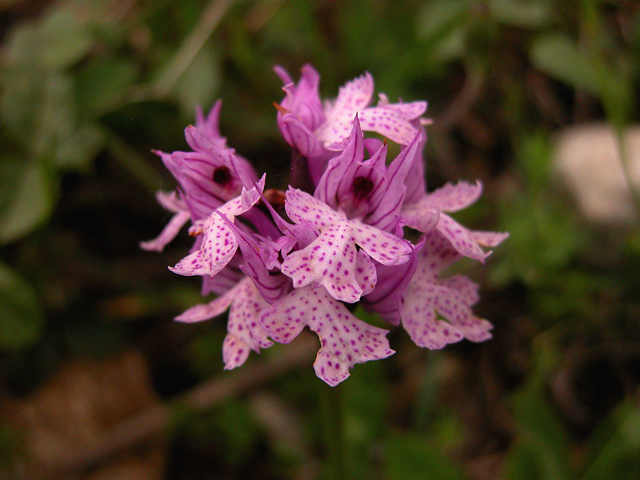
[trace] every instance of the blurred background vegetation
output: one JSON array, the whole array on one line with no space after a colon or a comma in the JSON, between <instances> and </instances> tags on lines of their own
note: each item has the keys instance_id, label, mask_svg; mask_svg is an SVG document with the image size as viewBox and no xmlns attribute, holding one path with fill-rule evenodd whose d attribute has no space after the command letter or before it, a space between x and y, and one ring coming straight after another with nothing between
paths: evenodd
<instances>
[{"instance_id":1,"label":"blurred background vegetation","mask_svg":"<svg viewBox=\"0 0 640 480\"><path fill-rule=\"evenodd\" d=\"M635 178L636 197L628 189L640 169L638 114L640 67L640 4L631 0L413 0L385 1L219 0L107 0L79 1L17 0L0 3L1 66L0 89L0 468L2 478L31 478L68 460L61 478L222 479L330 478L327 462L337 448L346 451L346 470L353 479L609 479L640 478L640 294L639 173ZM462 269L482 285L477 313L494 323L494 339L482 344L460 343L439 351L421 351L398 328L389 335L396 356L356 367L343 386L344 443L327 431L326 387L314 376L308 356L275 373L275 361L288 350L275 346L234 373L222 372L221 346L225 331L224 318L192 326L173 324L173 317L200 300L198 280L176 276L167 271L191 246L185 233L161 254L141 253L137 242L156 236L169 217L153 200L156 189L172 189L175 184L151 149L184 150L183 128L193 121L194 107L223 99L221 129L231 145L268 175L272 187L286 185L291 152L278 133L272 102L282 99L281 84L270 68L279 63L294 73L307 61L321 71L323 97L336 96L338 86L366 70L374 75L377 90L394 99L429 100L428 188L460 179L484 181L483 201L457 217L476 229L510 231L511 237L482 266L463 261ZM84 450L134 415L144 419L115 435L125 443L92 456ZM573 162L575 175L595 175L595 186L574 186L562 163ZM598 216L579 203L581 195L603 204L615 199L608 213ZM177 401L206 383L215 386L204 401ZM620 172L621 181L600 198L598 181L606 185L609 172ZM571 132L586 133L573 143L583 149L562 148ZM584 152L597 152L600 171ZM141 443L132 440L139 431L149 432Z\"/></svg>"}]
</instances>

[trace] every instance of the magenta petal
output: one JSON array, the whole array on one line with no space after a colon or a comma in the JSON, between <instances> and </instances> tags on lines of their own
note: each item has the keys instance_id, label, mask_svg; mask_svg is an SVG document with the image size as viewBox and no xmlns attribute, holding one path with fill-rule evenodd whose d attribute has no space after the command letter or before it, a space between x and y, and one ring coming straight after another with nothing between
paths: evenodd
<instances>
[{"instance_id":1,"label":"magenta petal","mask_svg":"<svg viewBox=\"0 0 640 480\"><path fill-rule=\"evenodd\" d=\"M363 298L364 302L363 304L365 309L378 312L384 319L393 325L399 325L402 304L405 293L409 284L413 277L418 265L418 254L422 249L424 245L424 239L422 239L414 248L409 261L401 265L386 266L379 264L376 265L377 280L375 289Z\"/></svg>"},{"instance_id":2,"label":"magenta petal","mask_svg":"<svg viewBox=\"0 0 640 480\"><path fill-rule=\"evenodd\" d=\"M226 148L226 139L221 136L219 128L219 118L222 105L221 100L217 100L209 112L206 118L204 117L202 109L200 106L196 107L196 123L195 128L208 137L214 143L221 148Z\"/></svg>"},{"instance_id":3,"label":"magenta petal","mask_svg":"<svg viewBox=\"0 0 640 480\"><path fill-rule=\"evenodd\" d=\"M316 139L311 131L297 118L291 114L285 114L278 117L278 127L285 141L299 153L305 157L310 158L320 157L324 153L324 149L321 143Z\"/></svg>"},{"instance_id":4,"label":"magenta petal","mask_svg":"<svg viewBox=\"0 0 640 480\"><path fill-rule=\"evenodd\" d=\"M331 386L335 386L349 376L349 369L358 363L384 358L394 353L390 348L386 335L388 331L370 325L354 317L345 306L330 296L324 288L305 287L295 290L282 300L263 312L261 316L262 325L272 339L281 343L288 343L297 336L305 325L318 334L322 345L313 367L317 375Z\"/></svg>"}]
</instances>

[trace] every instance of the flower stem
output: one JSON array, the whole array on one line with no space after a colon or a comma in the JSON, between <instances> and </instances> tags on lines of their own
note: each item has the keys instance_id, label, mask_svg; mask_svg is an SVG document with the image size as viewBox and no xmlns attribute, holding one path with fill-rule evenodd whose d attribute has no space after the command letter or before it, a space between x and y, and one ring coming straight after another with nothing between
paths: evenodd
<instances>
[{"instance_id":1,"label":"flower stem","mask_svg":"<svg viewBox=\"0 0 640 480\"><path fill-rule=\"evenodd\" d=\"M343 480L347 478L345 455L345 447L344 434L342 386L330 387L323 383L320 386L322 391L320 396L321 402L324 440L327 458L328 470L329 474L327 478L338 480Z\"/></svg>"}]
</instances>

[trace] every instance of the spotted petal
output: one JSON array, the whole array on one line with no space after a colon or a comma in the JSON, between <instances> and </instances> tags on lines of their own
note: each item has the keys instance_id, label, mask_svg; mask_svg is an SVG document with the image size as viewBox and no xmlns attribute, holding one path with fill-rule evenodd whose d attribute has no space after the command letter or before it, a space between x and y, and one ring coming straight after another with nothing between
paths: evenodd
<instances>
[{"instance_id":1,"label":"spotted petal","mask_svg":"<svg viewBox=\"0 0 640 480\"><path fill-rule=\"evenodd\" d=\"M311 224L320 229L330 224L346 220L344 215L334 210L326 204L305 192L290 187L286 194L285 210L291 220L298 224L302 223L303 219L309 221Z\"/></svg>"},{"instance_id":2,"label":"spotted petal","mask_svg":"<svg viewBox=\"0 0 640 480\"><path fill-rule=\"evenodd\" d=\"M354 317L343 304L337 301L322 287L307 287L295 290L282 300L261 313L261 324L272 339L281 343L290 343L306 325L320 337L321 345L314 366L316 375L333 387L349 377L349 371L355 364L377 359L385 358L394 353L390 348L386 335L388 331L370 325Z\"/></svg>"},{"instance_id":3,"label":"spotted petal","mask_svg":"<svg viewBox=\"0 0 640 480\"><path fill-rule=\"evenodd\" d=\"M259 323L260 312L269 306L263 299L251 280L246 276L236 286L220 297L206 305L196 305L176 318L176 320L189 323L205 320L218 316L230 307L227 329L228 333L223 343L223 359L227 370L235 368L243 364L246 360L251 349L259 353L261 348L267 348L273 344L267 337L266 333Z\"/></svg>"},{"instance_id":4,"label":"spotted petal","mask_svg":"<svg viewBox=\"0 0 640 480\"><path fill-rule=\"evenodd\" d=\"M408 261L413 248L409 242L400 238L371 226L365 224L357 220L351 220L352 228L351 234L354 241L374 260L385 265L397 265L405 263Z\"/></svg>"},{"instance_id":5,"label":"spotted petal","mask_svg":"<svg viewBox=\"0 0 640 480\"><path fill-rule=\"evenodd\" d=\"M175 273L188 276L199 275L215 275L223 269L233 257L238 247L238 243L234 233L225 221L233 222L236 216L246 212L256 204L264 188L265 176L263 176L260 182L250 190L243 188L242 194L224 205L214 212L203 222L196 222L190 231L197 234L203 232L203 239L199 249L183 259L174 267L168 267Z\"/></svg>"},{"instance_id":6,"label":"spotted petal","mask_svg":"<svg viewBox=\"0 0 640 480\"><path fill-rule=\"evenodd\" d=\"M398 109L394 109L392 105L384 107L374 107L368 108L359 113L363 130L376 132L388 138L401 145L407 145L414 139L419 130L410 120L417 117L408 118L403 115L403 111ZM415 107L408 111L420 111L418 116L425 112L427 106L426 102L415 102Z\"/></svg>"},{"instance_id":7,"label":"spotted petal","mask_svg":"<svg viewBox=\"0 0 640 480\"><path fill-rule=\"evenodd\" d=\"M478 299L477 286L467 278L462 276L455 276L447 280L442 280L438 278L440 272L461 257L448 240L436 230L425 237L425 246L419 254L418 267L407 289L401 309L402 324L416 344L424 348L437 349L466 338L476 342L483 341L491 337L490 331L492 327L490 323L473 315L471 307ZM438 315L444 318L439 320Z\"/></svg>"},{"instance_id":8,"label":"spotted petal","mask_svg":"<svg viewBox=\"0 0 640 480\"><path fill-rule=\"evenodd\" d=\"M355 244L351 238L351 227L349 221L341 221L327 226L322 229L318 238L304 249L289 254L282 265L281 272L292 278L296 289L310 284L317 285L323 285L333 297L344 302L353 303L359 300L363 292L356 276L356 251Z\"/></svg>"}]
</instances>

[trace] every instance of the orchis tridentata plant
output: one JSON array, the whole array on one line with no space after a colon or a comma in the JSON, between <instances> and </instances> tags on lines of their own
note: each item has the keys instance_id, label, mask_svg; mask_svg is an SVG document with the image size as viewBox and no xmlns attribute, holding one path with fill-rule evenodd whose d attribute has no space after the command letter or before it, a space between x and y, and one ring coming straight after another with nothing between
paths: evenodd
<instances>
[{"instance_id":1,"label":"orchis tridentata plant","mask_svg":"<svg viewBox=\"0 0 640 480\"><path fill-rule=\"evenodd\" d=\"M227 146L217 127L221 104L217 102L206 118L198 109L195 124L184 131L192 152L157 153L179 183L177 192L156 194L160 205L175 214L157 238L140 244L143 249L161 251L190 220L189 233L197 238L191 253L169 270L181 275L203 277L202 295L217 294L212 302L195 306L175 318L188 323L211 319L230 309L223 354L226 370L243 365L251 350L258 352L274 343L291 343L306 325L319 336L321 344L314 366L316 374L332 387L346 379L355 364L387 357L394 353L386 337L387 331L356 318L350 306L360 302L366 310L376 312L391 325L402 325L417 345L435 350L465 338L478 343L491 337L491 323L474 315L471 308L478 301L478 286L462 274L441 279L442 271L465 256L483 263L488 254L481 247L496 247L508 234L468 230L448 215L472 204L481 196L482 184L448 184L430 193L426 191L422 151L427 138L423 127L430 122L420 117L426 112L427 102L392 103L381 93L377 107L370 106L374 90L373 78L368 72L341 87L337 99L322 104L318 90L320 75L307 64L297 85L283 68L274 69L284 83L285 98L276 106L278 128L293 150L294 168L305 169L314 185L306 191L291 187L285 192L265 191L266 177L257 175L249 162ZM387 163L387 139L401 145L399 156ZM363 131L376 133L386 139L366 138ZM285 210L272 206L274 198Z\"/></svg>"}]
</instances>

